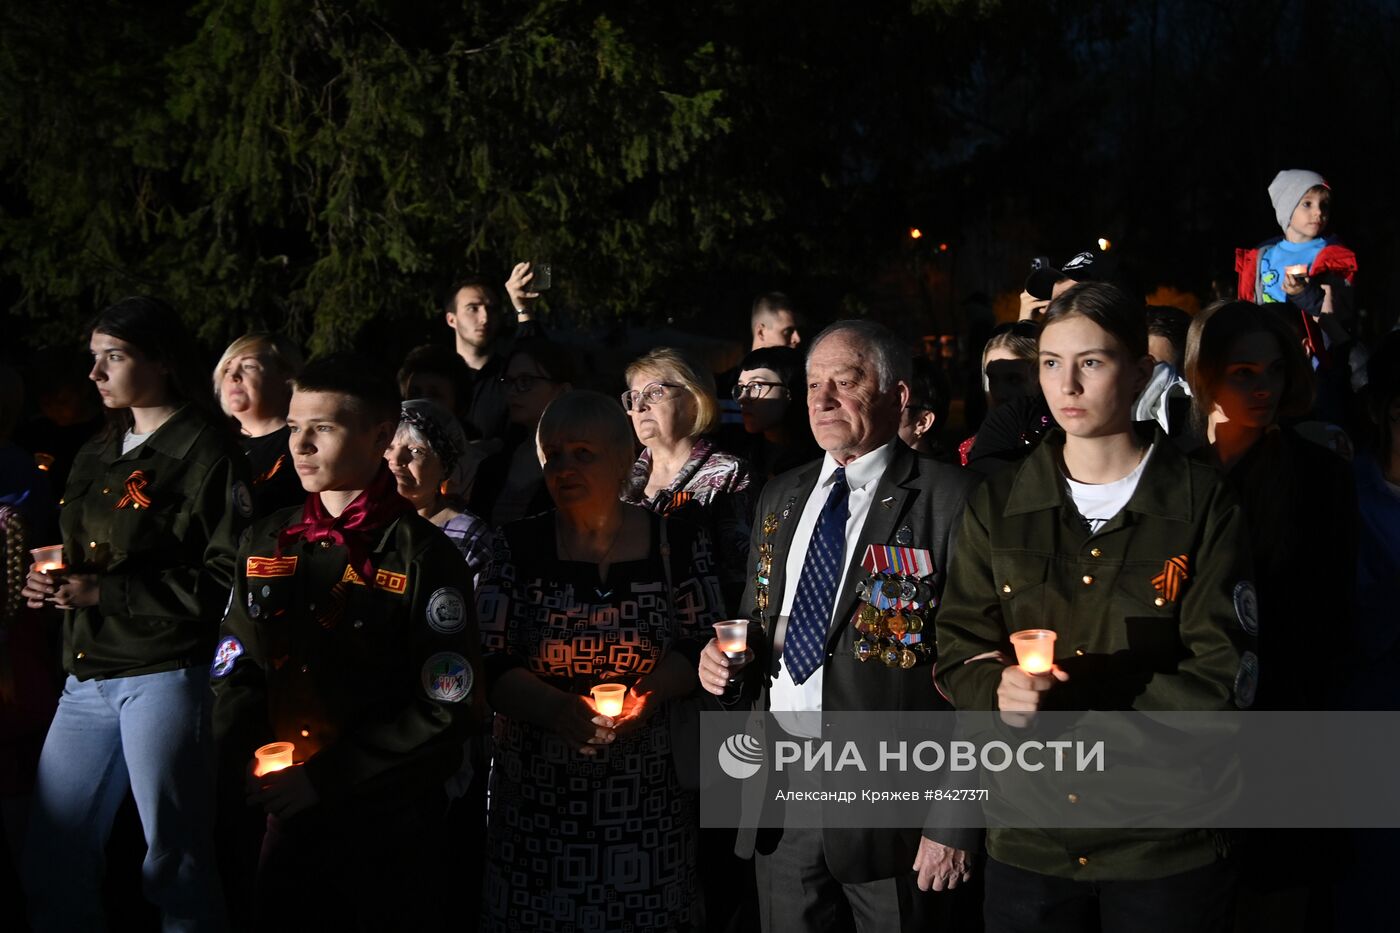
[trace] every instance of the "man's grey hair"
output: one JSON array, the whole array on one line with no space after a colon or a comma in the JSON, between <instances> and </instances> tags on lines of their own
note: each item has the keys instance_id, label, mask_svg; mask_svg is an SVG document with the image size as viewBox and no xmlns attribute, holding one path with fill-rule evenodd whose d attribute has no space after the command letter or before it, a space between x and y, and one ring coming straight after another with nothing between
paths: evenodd
<instances>
[{"instance_id":1,"label":"man's grey hair","mask_svg":"<svg viewBox=\"0 0 1400 933\"><path fill-rule=\"evenodd\" d=\"M838 333L845 333L865 346L873 359L879 392L891 392L899 382L909 383L912 378L912 358L903 341L887 327L875 321L856 319L849 319L835 322L822 330L811 344L808 353L808 363L823 340Z\"/></svg>"}]
</instances>

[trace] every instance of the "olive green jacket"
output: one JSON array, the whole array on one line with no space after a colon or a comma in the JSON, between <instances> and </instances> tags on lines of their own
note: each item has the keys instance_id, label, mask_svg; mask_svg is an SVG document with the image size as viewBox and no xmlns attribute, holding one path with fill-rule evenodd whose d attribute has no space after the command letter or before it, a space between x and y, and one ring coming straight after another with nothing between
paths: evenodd
<instances>
[{"instance_id":1,"label":"olive green jacket","mask_svg":"<svg viewBox=\"0 0 1400 933\"><path fill-rule=\"evenodd\" d=\"M440 785L459 765L463 737L485 717L480 646L470 571L455 546L438 527L415 514L405 514L377 533L369 552L377 577L365 583L348 565L346 548L326 542L293 542L276 557L278 532L301 518L300 505L256 521L239 550L235 586L210 673L215 696L214 727L225 768L249 761L258 745L273 741L290 741L324 804L403 794Z\"/></svg>"},{"instance_id":2,"label":"olive green jacket","mask_svg":"<svg viewBox=\"0 0 1400 933\"><path fill-rule=\"evenodd\" d=\"M82 680L152 673L208 664L217 636L217 625L227 603L238 539L252 514L246 460L232 431L190 406L184 406L129 454L121 454L121 435L94 438L79 451L70 474L60 514L65 566L71 571L98 573L99 604L65 613L64 669Z\"/></svg>"},{"instance_id":3,"label":"olive green jacket","mask_svg":"<svg viewBox=\"0 0 1400 933\"><path fill-rule=\"evenodd\" d=\"M1091 535L1072 503L1059 467L1065 435L1055 430L1019 467L994 476L971 494L937 622L937 685L959 710L995 710L1002 668L1016 658L1008 635L1022 629L1045 628L1056 630L1056 664L1070 676L1047 693L1044 708L1072 710L1223 710L1235 708L1237 690L1247 706L1258 673L1252 638L1236 610L1237 594L1249 585L1252 570L1241 506L1212 468L1189 461L1160 431L1136 491L1122 512ZM1218 838L1210 831L991 829L988 836L988 853L1003 862L1040 873L1086 880L1162 878L1215 860Z\"/></svg>"}]
</instances>

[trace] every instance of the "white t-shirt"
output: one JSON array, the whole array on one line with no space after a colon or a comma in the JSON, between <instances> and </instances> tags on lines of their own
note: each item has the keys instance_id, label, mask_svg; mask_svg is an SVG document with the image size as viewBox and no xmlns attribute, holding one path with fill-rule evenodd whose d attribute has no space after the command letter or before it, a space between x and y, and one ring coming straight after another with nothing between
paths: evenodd
<instances>
[{"instance_id":1,"label":"white t-shirt","mask_svg":"<svg viewBox=\"0 0 1400 933\"><path fill-rule=\"evenodd\" d=\"M123 437L122 446L122 453L126 454L137 447L150 437L153 432L148 432L144 434L138 434L130 430L128 430Z\"/></svg>"},{"instance_id":2,"label":"white t-shirt","mask_svg":"<svg viewBox=\"0 0 1400 933\"><path fill-rule=\"evenodd\" d=\"M1139 482L1153 450L1154 445L1149 447L1134 470L1119 480L1103 484L1088 484L1075 481L1066 475L1065 479L1074 505L1092 533L1096 532L1121 511L1131 498Z\"/></svg>"}]
</instances>

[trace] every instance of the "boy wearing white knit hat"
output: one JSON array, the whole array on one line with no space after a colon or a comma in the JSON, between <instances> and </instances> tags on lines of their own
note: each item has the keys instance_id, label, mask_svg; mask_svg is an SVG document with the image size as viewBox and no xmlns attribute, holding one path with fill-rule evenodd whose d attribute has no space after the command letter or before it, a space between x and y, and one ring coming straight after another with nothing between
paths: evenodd
<instances>
[{"instance_id":1,"label":"boy wearing white knit hat","mask_svg":"<svg viewBox=\"0 0 1400 933\"><path fill-rule=\"evenodd\" d=\"M1283 236L1274 237L1254 248L1236 250L1236 269L1239 276L1238 296L1260 304L1289 304L1298 310L1307 348L1318 366L1327 362L1327 348L1348 338L1342 322L1351 316L1350 294L1357 266L1355 254L1329 235L1331 188L1321 175L1304 169L1281 170L1267 188Z\"/></svg>"}]
</instances>

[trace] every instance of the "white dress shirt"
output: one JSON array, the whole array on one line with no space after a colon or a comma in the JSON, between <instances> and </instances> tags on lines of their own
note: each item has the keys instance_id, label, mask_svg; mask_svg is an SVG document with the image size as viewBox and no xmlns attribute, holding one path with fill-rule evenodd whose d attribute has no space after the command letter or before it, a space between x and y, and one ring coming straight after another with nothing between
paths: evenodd
<instances>
[{"instance_id":1,"label":"white dress shirt","mask_svg":"<svg viewBox=\"0 0 1400 933\"><path fill-rule=\"evenodd\" d=\"M846 465L845 477L850 490L845 536L844 562L833 599L832 618L828 620L828 631L835 620L841 597L840 587L853 560L860 561L863 557L856 549L876 488L893 458L896 439ZM817 483L803 506L786 560L784 593L779 615L790 618L800 581L809 541L830 493L835 471L839 465L828 452L823 459ZM779 672L770 689L770 709L774 712L821 713L824 665L818 667L804 683L796 684L780 659ZM819 737L820 718L813 716L776 716L777 720L793 736Z\"/></svg>"}]
</instances>

